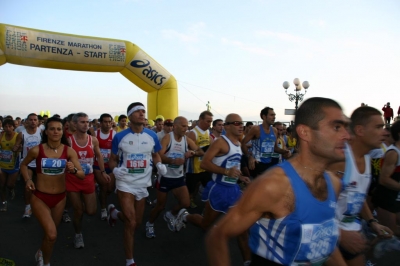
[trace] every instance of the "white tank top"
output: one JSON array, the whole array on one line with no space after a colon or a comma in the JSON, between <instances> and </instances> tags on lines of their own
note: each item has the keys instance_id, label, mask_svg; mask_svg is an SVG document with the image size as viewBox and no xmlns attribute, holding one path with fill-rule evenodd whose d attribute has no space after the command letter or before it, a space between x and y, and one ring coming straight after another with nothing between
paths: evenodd
<instances>
[{"instance_id":1,"label":"white tank top","mask_svg":"<svg viewBox=\"0 0 400 266\"><path fill-rule=\"evenodd\" d=\"M181 158L185 159L185 154L188 150L186 136L183 136L180 142L176 141L173 132L169 132L170 137L170 141L167 148L166 156L169 158ZM163 176L170 178L178 178L183 176L183 166L185 165L169 165L168 163L167 168L167 173Z\"/></svg>"},{"instance_id":2,"label":"white tank top","mask_svg":"<svg viewBox=\"0 0 400 266\"><path fill-rule=\"evenodd\" d=\"M364 155L365 163L365 169L364 173L359 173L354 157L351 146L346 143L345 154L345 171L342 180L343 186L343 190L340 194L338 199L336 211L336 217L339 222L339 227L348 231L358 231L362 229L358 219L356 219L362 208L367 194L371 179L370 157L368 154Z\"/></svg>"},{"instance_id":3,"label":"white tank top","mask_svg":"<svg viewBox=\"0 0 400 266\"><path fill-rule=\"evenodd\" d=\"M25 130L27 129L22 130L23 142L22 158L25 158L27 155L29 150L34 147L40 144L41 140L41 130L38 128L37 128L35 133L34 134L30 134ZM36 160L32 160L28 165L30 167L36 168Z\"/></svg>"}]
</instances>

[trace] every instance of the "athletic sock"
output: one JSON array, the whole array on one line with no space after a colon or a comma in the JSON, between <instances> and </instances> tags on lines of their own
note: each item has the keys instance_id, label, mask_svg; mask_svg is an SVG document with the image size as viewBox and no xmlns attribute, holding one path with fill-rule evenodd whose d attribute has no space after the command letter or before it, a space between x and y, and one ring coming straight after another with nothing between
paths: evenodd
<instances>
[{"instance_id":1,"label":"athletic sock","mask_svg":"<svg viewBox=\"0 0 400 266\"><path fill-rule=\"evenodd\" d=\"M117 220L118 219L118 215L119 211L116 209L113 210L115 211L112 211L110 215L111 215L112 218Z\"/></svg>"},{"instance_id":2,"label":"athletic sock","mask_svg":"<svg viewBox=\"0 0 400 266\"><path fill-rule=\"evenodd\" d=\"M129 266L134 263L134 259L133 258L131 259L126 259L126 266Z\"/></svg>"},{"instance_id":3,"label":"athletic sock","mask_svg":"<svg viewBox=\"0 0 400 266\"><path fill-rule=\"evenodd\" d=\"M31 209L31 205L29 204L28 203L25 207L25 210L27 210Z\"/></svg>"}]
</instances>

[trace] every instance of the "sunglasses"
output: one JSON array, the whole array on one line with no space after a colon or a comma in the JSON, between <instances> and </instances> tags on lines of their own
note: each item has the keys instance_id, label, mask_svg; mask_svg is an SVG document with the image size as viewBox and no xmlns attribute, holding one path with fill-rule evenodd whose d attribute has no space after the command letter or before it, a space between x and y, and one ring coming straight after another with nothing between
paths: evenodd
<instances>
[{"instance_id":1,"label":"sunglasses","mask_svg":"<svg viewBox=\"0 0 400 266\"><path fill-rule=\"evenodd\" d=\"M239 121L235 121L231 122L226 122L225 125L230 125L239 126L243 126L243 122Z\"/></svg>"}]
</instances>

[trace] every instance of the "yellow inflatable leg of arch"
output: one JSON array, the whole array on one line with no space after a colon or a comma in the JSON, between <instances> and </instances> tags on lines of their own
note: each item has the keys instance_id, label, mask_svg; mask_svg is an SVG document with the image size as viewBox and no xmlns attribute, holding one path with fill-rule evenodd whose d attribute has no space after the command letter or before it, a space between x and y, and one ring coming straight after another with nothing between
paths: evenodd
<instances>
[{"instance_id":1,"label":"yellow inflatable leg of arch","mask_svg":"<svg viewBox=\"0 0 400 266\"><path fill-rule=\"evenodd\" d=\"M39 30L4 24L0 24L0 65L7 63L29 66L58 69L103 72L119 72L141 89L148 93L147 109L149 119L154 119L158 115L174 119L178 114L178 96L176 79L156 61L134 44L128 41L75 35ZM137 101L132 94L132 102Z\"/></svg>"}]
</instances>

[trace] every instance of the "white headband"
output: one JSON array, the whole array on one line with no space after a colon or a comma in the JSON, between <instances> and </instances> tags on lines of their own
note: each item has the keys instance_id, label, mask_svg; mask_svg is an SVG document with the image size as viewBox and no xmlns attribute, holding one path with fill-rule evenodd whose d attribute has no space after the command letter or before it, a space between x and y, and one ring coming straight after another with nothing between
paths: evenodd
<instances>
[{"instance_id":1,"label":"white headband","mask_svg":"<svg viewBox=\"0 0 400 266\"><path fill-rule=\"evenodd\" d=\"M144 106L140 105L138 105L134 107L128 111L127 116L129 116L134 112L140 110L145 110Z\"/></svg>"}]
</instances>

